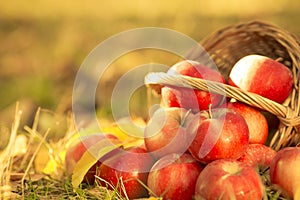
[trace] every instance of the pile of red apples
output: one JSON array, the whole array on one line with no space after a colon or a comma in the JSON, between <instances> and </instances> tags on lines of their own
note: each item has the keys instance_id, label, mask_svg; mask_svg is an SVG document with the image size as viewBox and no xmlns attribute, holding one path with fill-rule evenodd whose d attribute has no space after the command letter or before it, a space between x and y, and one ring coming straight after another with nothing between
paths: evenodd
<instances>
[{"instance_id":1,"label":"pile of red apples","mask_svg":"<svg viewBox=\"0 0 300 200\"><path fill-rule=\"evenodd\" d=\"M205 91L168 85L161 88L161 106L151 114L150 119L144 129L144 145L124 149L120 147L104 156L93 166L85 177L84 182L91 184L100 185L113 189L117 189L125 197L129 199L147 198L151 196L174 200L195 199L224 199L243 199L260 200L266 197L266 187L273 186L286 198L293 198L300 193L300 147L286 147L277 152L271 148L267 146L270 130L276 128L264 110L256 108L223 95ZM289 68L273 59L259 55L249 55L240 59L231 69L228 80L225 79L219 71L205 66L198 62L187 60L181 61L172 66L167 73L183 75L230 85L245 91L252 92L279 103L283 103L290 95L293 85L293 76ZM81 142L69 149L66 155L67 170L71 172L83 153L88 147L105 138L117 144L118 139L112 135L90 136L85 143Z\"/></svg>"}]
</instances>

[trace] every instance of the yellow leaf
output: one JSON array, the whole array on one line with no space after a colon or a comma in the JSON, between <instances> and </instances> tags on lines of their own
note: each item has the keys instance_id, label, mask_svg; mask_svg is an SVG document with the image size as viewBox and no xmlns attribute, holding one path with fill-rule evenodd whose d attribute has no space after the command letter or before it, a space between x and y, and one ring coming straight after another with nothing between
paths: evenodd
<instances>
[{"instance_id":1,"label":"yellow leaf","mask_svg":"<svg viewBox=\"0 0 300 200\"><path fill-rule=\"evenodd\" d=\"M123 141L122 145L124 148L125 149L132 147L140 146L143 145L144 141L144 139L130 138L132 139L130 139Z\"/></svg>"},{"instance_id":2,"label":"yellow leaf","mask_svg":"<svg viewBox=\"0 0 300 200\"><path fill-rule=\"evenodd\" d=\"M56 159L52 157L47 163L43 170L43 173L46 174L51 175L55 174L59 176L62 172L63 174L63 170L62 170L64 166L63 165L63 161L65 158L66 150L59 152L58 157L59 160Z\"/></svg>"},{"instance_id":3,"label":"yellow leaf","mask_svg":"<svg viewBox=\"0 0 300 200\"><path fill-rule=\"evenodd\" d=\"M72 177L72 184L74 188L77 188L81 183L85 175L92 166L102 157L113 150L118 148L122 145L120 144L113 144L107 140L102 140L97 143L89 148L82 156L81 158L75 166Z\"/></svg>"},{"instance_id":4,"label":"yellow leaf","mask_svg":"<svg viewBox=\"0 0 300 200\"><path fill-rule=\"evenodd\" d=\"M56 149L51 149L51 150L45 146L42 146L37 154L37 155L34 161L34 165L36 172L46 174L52 176L50 177L58 178L62 176L64 172L65 169L64 162L66 150L63 150L59 152L56 151Z\"/></svg>"},{"instance_id":5,"label":"yellow leaf","mask_svg":"<svg viewBox=\"0 0 300 200\"><path fill-rule=\"evenodd\" d=\"M116 125L111 125L113 126L105 127L101 130L106 133L109 133L114 135L122 141L126 140L128 137L129 136Z\"/></svg>"},{"instance_id":6,"label":"yellow leaf","mask_svg":"<svg viewBox=\"0 0 300 200\"><path fill-rule=\"evenodd\" d=\"M50 156L48 150L48 148L44 146L41 146L41 147L35 158L34 163L35 170L38 172L43 172L43 171L45 167L49 161L50 160Z\"/></svg>"},{"instance_id":7,"label":"yellow leaf","mask_svg":"<svg viewBox=\"0 0 300 200\"><path fill-rule=\"evenodd\" d=\"M102 131L106 133L110 133L115 135L117 137L122 141L135 138L136 139L142 139L144 135L144 128L146 124L143 119L137 118L133 120L130 118L124 118L120 120L112 125L108 126L103 128Z\"/></svg>"}]
</instances>

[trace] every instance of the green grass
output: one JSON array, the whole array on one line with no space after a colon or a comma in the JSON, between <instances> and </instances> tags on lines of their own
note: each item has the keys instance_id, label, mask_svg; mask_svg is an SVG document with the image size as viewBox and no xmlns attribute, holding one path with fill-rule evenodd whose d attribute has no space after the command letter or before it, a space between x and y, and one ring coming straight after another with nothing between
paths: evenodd
<instances>
[{"instance_id":1,"label":"green grass","mask_svg":"<svg viewBox=\"0 0 300 200\"><path fill-rule=\"evenodd\" d=\"M102 199L111 200L122 200L116 191L110 191L103 187L95 187L84 185L74 190L72 186L71 182L69 178L64 180L55 180L50 177L46 177L39 180L27 180L24 185L26 193L22 194L22 189L18 185L14 190L14 199L36 200L45 199L53 199L57 200L70 199L83 200L87 199L92 200Z\"/></svg>"},{"instance_id":2,"label":"green grass","mask_svg":"<svg viewBox=\"0 0 300 200\"><path fill-rule=\"evenodd\" d=\"M25 192L26 193L22 194L21 188L17 187L15 192L16 196L16 199L22 199L23 194L26 200L52 199L62 200L65 199L83 199L95 200L99 199L116 200L121 200L117 195L112 192L114 191L109 191L105 188L101 187L96 187L88 186L84 185L79 188L75 190L73 188L70 179L62 180L56 180L49 178L45 178L35 181L28 180L25 184Z\"/></svg>"}]
</instances>

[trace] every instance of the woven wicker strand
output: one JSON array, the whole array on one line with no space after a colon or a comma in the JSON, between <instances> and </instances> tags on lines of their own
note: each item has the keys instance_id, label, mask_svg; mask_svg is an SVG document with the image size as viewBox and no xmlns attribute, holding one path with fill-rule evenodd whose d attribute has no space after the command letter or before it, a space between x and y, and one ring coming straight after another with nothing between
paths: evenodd
<instances>
[{"instance_id":1,"label":"woven wicker strand","mask_svg":"<svg viewBox=\"0 0 300 200\"><path fill-rule=\"evenodd\" d=\"M276 150L289 146L295 145L300 142L300 99L299 95L300 91L300 47L298 39L292 34L283 29L268 23L257 21L237 24L223 28L204 39L201 43L204 48L210 56L213 62L203 60L203 56L206 52L202 52L201 49L192 49L185 59L198 61L209 67L217 66L222 75L227 79L234 64L241 58L247 55L254 54L258 54L266 56L279 61L291 69L293 76L294 83L292 92L289 98L283 104L279 104L268 99L252 93L243 91L238 88L215 82L189 77L177 75L171 75L164 73L149 73L145 78L145 85L160 85L185 87L223 94L234 99L265 110L277 116L280 120L280 124L269 145Z\"/></svg>"}]
</instances>

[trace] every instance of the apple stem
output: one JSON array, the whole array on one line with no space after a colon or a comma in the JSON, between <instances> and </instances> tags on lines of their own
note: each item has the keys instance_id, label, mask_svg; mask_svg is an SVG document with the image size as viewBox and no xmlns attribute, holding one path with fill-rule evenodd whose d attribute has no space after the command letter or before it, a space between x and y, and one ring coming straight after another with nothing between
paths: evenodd
<instances>
[{"instance_id":1,"label":"apple stem","mask_svg":"<svg viewBox=\"0 0 300 200\"><path fill-rule=\"evenodd\" d=\"M212 116L212 104L209 104L208 107L208 111L209 117L211 120Z\"/></svg>"},{"instance_id":2,"label":"apple stem","mask_svg":"<svg viewBox=\"0 0 300 200\"><path fill-rule=\"evenodd\" d=\"M188 116L192 111L190 108L188 111L187 109L187 111L183 117L181 123L182 126L185 122Z\"/></svg>"},{"instance_id":3,"label":"apple stem","mask_svg":"<svg viewBox=\"0 0 300 200\"><path fill-rule=\"evenodd\" d=\"M279 62L283 61L283 58L282 57L278 57L275 61Z\"/></svg>"},{"instance_id":4,"label":"apple stem","mask_svg":"<svg viewBox=\"0 0 300 200\"><path fill-rule=\"evenodd\" d=\"M265 174L270 168L269 166L267 167L266 167L261 170L261 174Z\"/></svg>"}]
</instances>

